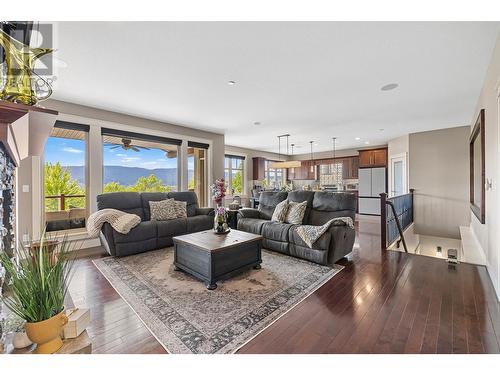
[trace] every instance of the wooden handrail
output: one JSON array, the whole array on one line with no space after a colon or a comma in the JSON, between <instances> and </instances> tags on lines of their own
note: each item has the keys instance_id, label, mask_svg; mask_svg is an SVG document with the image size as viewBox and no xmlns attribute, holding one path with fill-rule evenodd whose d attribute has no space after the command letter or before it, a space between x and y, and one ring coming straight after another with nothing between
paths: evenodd
<instances>
[{"instance_id":1,"label":"wooden handrail","mask_svg":"<svg viewBox=\"0 0 500 375\"><path fill-rule=\"evenodd\" d=\"M61 211L64 211L65 209L66 198L83 198L87 195L69 195L61 194L59 195L45 196L46 199L60 199L60 202L59 207Z\"/></svg>"},{"instance_id":2,"label":"wooden handrail","mask_svg":"<svg viewBox=\"0 0 500 375\"><path fill-rule=\"evenodd\" d=\"M394 217L400 238L403 243L404 248L406 253L408 252L406 243L403 232L403 229L394 205L395 204L391 201L397 198L404 197L409 195L411 200L411 219L410 223L413 223L414 219L414 189L410 189L409 193L389 198L387 197L387 193L380 193L381 203L380 209L381 215L381 249L386 251L387 247L387 218L388 218L386 205L390 206ZM406 224L405 229L409 226Z\"/></svg>"}]
</instances>

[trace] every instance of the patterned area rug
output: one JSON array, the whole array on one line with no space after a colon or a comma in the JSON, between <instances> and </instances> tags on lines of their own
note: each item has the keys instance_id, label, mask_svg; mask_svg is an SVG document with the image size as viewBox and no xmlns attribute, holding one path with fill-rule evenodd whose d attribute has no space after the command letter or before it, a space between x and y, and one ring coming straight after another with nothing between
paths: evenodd
<instances>
[{"instance_id":1,"label":"patterned area rug","mask_svg":"<svg viewBox=\"0 0 500 375\"><path fill-rule=\"evenodd\" d=\"M173 267L173 247L122 258L111 257L95 260L94 263L118 292L128 303L166 350L171 353L232 353L278 319L340 271L344 267L336 265L334 269L269 251L263 250L262 257L262 268L258 271L253 269L229 280L218 282L218 289L209 292L202 282L181 271L175 271Z\"/></svg>"}]
</instances>

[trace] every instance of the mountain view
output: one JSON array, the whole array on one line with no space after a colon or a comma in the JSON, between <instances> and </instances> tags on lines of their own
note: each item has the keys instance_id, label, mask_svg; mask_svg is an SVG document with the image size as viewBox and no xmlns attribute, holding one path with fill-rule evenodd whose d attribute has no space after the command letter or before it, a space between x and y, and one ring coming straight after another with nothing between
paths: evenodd
<instances>
[{"instance_id":1,"label":"mountain view","mask_svg":"<svg viewBox=\"0 0 500 375\"><path fill-rule=\"evenodd\" d=\"M154 174L158 179L161 179L164 185L173 186L177 184L177 168L165 168L149 169L137 167L111 166L104 166L104 179L103 184L106 184L110 182L117 182L122 185L127 186L134 185L139 177L147 177ZM64 168L69 170L73 179L77 180L82 185L84 181L84 166L68 166ZM194 171L193 170L188 170L188 180L192 179Z\"/></svg>"}]
</instances>

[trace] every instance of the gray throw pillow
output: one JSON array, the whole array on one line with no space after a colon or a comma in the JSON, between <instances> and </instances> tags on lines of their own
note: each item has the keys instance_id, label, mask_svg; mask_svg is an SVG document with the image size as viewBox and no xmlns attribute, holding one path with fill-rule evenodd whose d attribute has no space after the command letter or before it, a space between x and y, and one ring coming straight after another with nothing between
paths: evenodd
<instances>
[{"instance_id":1,"label":"gray throw pillow","mask_svg":"<svg viewBox=\"0 0 500 375\"><path fill-rule=\"evenodd\" d=\"M176 218L187 218L187 202L183 201L178 201L174 200L173 203L173 209L175 217Z\"/></svg>"},{"instance_id":2,"label":"gray throw pillow","mask_svg":"<svg viewBox=\"0 0 500 375\"><path fill-rule=\"evenodd\" d=\"M296 202L289 202L289 208L287 213L286 216L285 222L291 224L302 224L302 223L305 213L307 206L307 201L305 201L300 203Z\"/></svg>"},{"instance_id":3,"label":"gray throw pillow","mask_svg":"<svg viewBox=\"0 0 500 375\"><path fill-rule=\"evenodd\" d=\"M289 208L289 202L287 199L281 202L276 206L272 216L271 221L283 223L281 222L284 222Z\"/></svg>"},{"instance_id":4,"label":"gray throw pillow","mask_svg":"<svg viewBox=\"0 0 500 375\"><path fill-rule=\"evenodd\" d=\"M150 209L150 221L158 221L171 220L176 218L176 213L174 207L175 202L173 198L165 200L157 201L149 201Z\"/></svg>"}]
</instances>

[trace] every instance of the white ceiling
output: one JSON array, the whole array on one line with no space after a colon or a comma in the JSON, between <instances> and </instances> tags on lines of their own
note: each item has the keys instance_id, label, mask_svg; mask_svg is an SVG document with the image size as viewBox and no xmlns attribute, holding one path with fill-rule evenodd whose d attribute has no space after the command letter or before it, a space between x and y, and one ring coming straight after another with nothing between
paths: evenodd
<instances>
[{"instance_id":1,"label":"white ceiling","mask_svg":"<svg viewBox=\"0 0 500 375\"><path fill-rule=\"evenodd\" d=\"M308 140L317 141L316 151L330 150L332 137L338 137L338 149L385 143L390 139L411 132L466 125L470 123L496 39L500 30L500 23L463 22L423 23L366 22L290 23L271 22L225 23L220 22L203 23L147 22L129 23L108 22L98 23L65 22L57 24L56 36L57 57L68 65L58 70L53 98L225 134L226 144L268 151L277 151L277 136L284 133L292 134L290 141L303 147L295 153L309 152ZM380 91L381 86L396 82L400 86L392 91ZM227 85L229 80L237 81L234 86ZM252 124L256 121L261 122L260 127Z\"/></svg>"}]
</instances>

